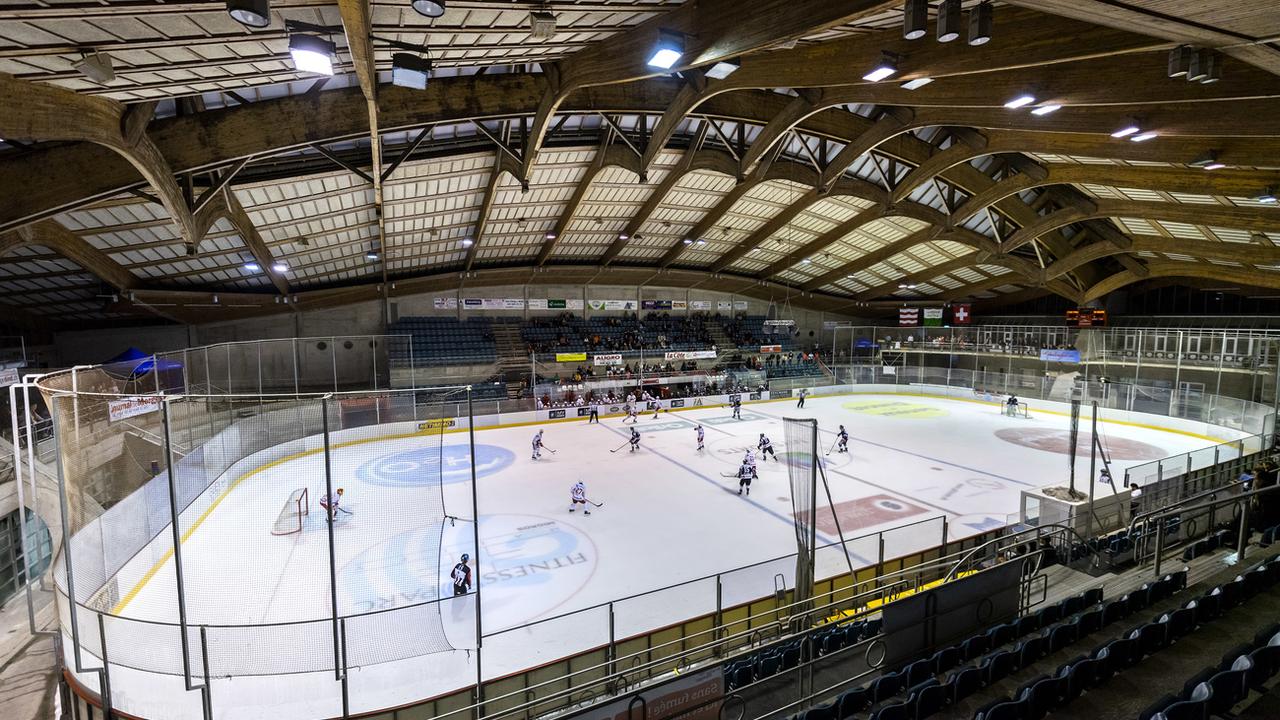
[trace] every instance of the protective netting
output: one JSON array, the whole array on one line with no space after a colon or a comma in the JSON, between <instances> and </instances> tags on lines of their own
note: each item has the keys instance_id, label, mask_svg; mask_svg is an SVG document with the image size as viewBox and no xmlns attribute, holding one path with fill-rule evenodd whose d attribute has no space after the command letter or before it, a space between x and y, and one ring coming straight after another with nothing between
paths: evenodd
<instances>
[{"instance_id":1,"label":"protective netting","mask_svg":"<svg viewBox=\"0 0 1280 720\"><path fill-rule=\"evenodd\" d=\"M76 600L62 614L78 613L80 646L99 657L105 640L112 664L164 674L184 673L179 606L185 607L191 675L202 675L201 655L207 653L210 673L219 677L333 671L341 643L348 669L453 650L443 617L451 615L465 644L474 643L474 626L461 600L453 598L447 573L458 557L444 557L447 529L457 538L471 538L471 453L465 388L304 395L231 395L183 394L186 388L223 390L210 378L250 367L259 379L270 376L259 364L261 348L245 344L246 357L220 351L189 353L183 362L158 359L47 376L41 384L56 425L70 541L55 572L59 592ZM301 495L308 497L308 514L297 514L298 532L273 535L282 507ZM341 497L332 525L320 500ZM374 375L378 364L372 347L361 349ZM453 516L446 509L446 484L455 487ZM181 554L174 554L175 514ZM302 380L306 370L279 373Z\"/></svg>"},{"instance_id":2,"label":"protective netting","mask_svg":"<svg viewBox=\"0 0 1280 720\"><path fill-rule=\"evenodd\" d=\"M785 455L790 485L797 545L795 596L797 602L810 599L813 594L814 570L814 556L816 545L817 447L817 421L813 419L798 419L784 418Z\"/></svg>"}]
</instances>

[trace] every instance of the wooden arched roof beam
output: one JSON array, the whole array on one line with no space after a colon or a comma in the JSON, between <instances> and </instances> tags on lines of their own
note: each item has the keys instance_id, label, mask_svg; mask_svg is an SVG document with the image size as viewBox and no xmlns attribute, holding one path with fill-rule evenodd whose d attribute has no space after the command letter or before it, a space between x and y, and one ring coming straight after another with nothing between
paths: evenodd
<instances>
[{"instance_id":1,"label":"wooden arched roof beam","mask_svg":"<svg viewBox=\"0 0 1280 720\"><path fill-rule=\"evenodd\" d=\"M1126 217L1214 226L1230 227L1270 232L1280 232L1280 213L1272 208L1252 208L1212 205L1101 199L1086 199L1081 202L1050 213L1016 231L1001 244L1002 251L1007 253L1050 232L1067 225L1088 220Z\"/></svg>"},{"instance_id":2,"label":"wooden arched roof beam","mask_svg":"<svg viewBox=\"0 0 1280 720\"><path fill-rule=\"evenodd\" d=\"M141 286L141 281L107 254L55 221L47 220L7 233L0 237L0 257L19 247L33 245L46 247L78 265L107 284L121 291L133 290Z\"/></svg>"},{"instance_id":3,"label":"wooden arched roof beam","mask_svg":"<svg viewBox=\"0 0 1280 720\"><path fill-rule=\"evenodd\" d=\"M494 168L491 172L482 197L480 205L477 209L477 216L471 236L472 244L467 250L463 267L465 273L471 271L484 237L485 229L503 177L507 175L518 179L520 167L507 153L498 150L495 154Z\"/></svg>"},{"instance_id":4,"label":"wooden arched roof beam","mask_svg":"<svg viewBox=\"0 0 1280 720\"><path fill-rule=\"evenodd\" d=\"M1171 261L1153 261L1148 264L1149 276L1140 276L1128 271L1112 275L1090 287L1082 293L1080 301L1086 303L1103 297L1128 285L1145 280L1164 277L1208 279L1221 282L1236 283L1271 289L1280 289L1280 272L1260 270L1243 267L1234 267L1203 263Z\"/></svg>"},{"instance_id":5,"label":"wooden arched roof beam","mask_svg":"<svg viewBox=\"0 0 1280 720\"><path fill-rule=\"evenodd\" d=\"M367 132L365 97L354 87L319 94L267 100L221 112L170 118L153 122L146 132L177 173L227 166L247 157L262 157L317 142L356 137ZM0 199L0 230L12 228L140 185L136 169L117 155L96 145L71 144L32 150L0 162L0 186L27 188ZM496 74L476 77L435 79L425 92L383 92L379 99L381 123L387 131L415 128L432 121L448 122L527 115L536 105L545 81L541 76ZM1114 119L1095 122L1089 133L1074 132L1042 134L1020 130L987 130L989 140L1010 132L1035 136L1027 151L1083 155L1104 154L1121 159L1189 163L1209 149L1218 149L1223 161L1240 166L1280 167L1280 139L1261 137L1167 138L1150 143L1113 142L1107 135L1114 127ZM681 83L667 79L651 79L637 85L595 88L571 96L562 107L564 111L593 112L602 108L613 112L660 113L672 103ZM746 91L716 96L699 108L699 113L761 125L776 115L789 100L775 93ZM801 122L800 129L812 135L847 143L862 138L876 121L839 111L818 113ZM859 153L873 146L914 165L926 160L925 144L903 136L891 126L875 137L868 136ZM21 105L0 105L0 129L22 121ZM1035 122L1052 119L1012 114L1000 109L1006 123L1034 129ZM1241 125L1273 126L1270 110L1241 117ZM1175 108L1190 121L1204 110L1189 104ZM824 182L835 179L844 169L835 161L824 174Z\"/></svg>"},{"instance_id":6,"label":"wooden arched roof beam","mask_svg":"<svg viewBox=\"0 0 1280 720\"><path fill-rule=\"evenodd\" d=\"M539 267L545 265L550 258L557 244L565 233L584 200L595 177L607 167L621 167L639 175L639 159L628 147L608 144L609 130L605 136L593 159L576 186L572 195L566 204L553 229L545 239L533 265Z\"/></svg>"}]
</instances>

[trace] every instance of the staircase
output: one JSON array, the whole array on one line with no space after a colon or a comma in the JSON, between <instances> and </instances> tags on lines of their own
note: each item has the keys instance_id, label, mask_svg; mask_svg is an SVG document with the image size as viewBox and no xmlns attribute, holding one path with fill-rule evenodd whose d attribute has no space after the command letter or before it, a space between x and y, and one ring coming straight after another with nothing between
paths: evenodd
<instances>
[{"instance_id":1,"label":"staircase","mask_svg":"<svg viewBox=\"0 0 1280 720\"><path fill-rule=\"evenodd\" d=\"M713 343L720 353L733 350L736 346L719 322L709 321L705 324L711 333Z\"/></svg>"},{"instance_id":2,"label":"staircase","mask_svg":"<svg viewBox=\"0 0 1280 720\"><path fill-rule=\"evenodd\" d=\"M529 373L529 360L522 340L518 323L496 322L491 326L498 358L498 366L506 385L508 398L518 398L524 387L524 381Z\"/></svg>"}]
</instances>

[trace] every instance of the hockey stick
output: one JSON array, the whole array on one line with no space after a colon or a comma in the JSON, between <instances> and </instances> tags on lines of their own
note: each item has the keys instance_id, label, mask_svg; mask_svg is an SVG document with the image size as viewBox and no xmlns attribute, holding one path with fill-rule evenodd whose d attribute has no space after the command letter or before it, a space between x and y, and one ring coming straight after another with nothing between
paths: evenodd
<instances>
[{"instance_id":1,"label":"hockey stick","mask_svg":"<svg viewBox=\"0 0 1280 720\"><path fill-rule=\"evenodd\" d=\"M603 506L604 502L598 503L597 503L588 499L587 498L587 502L598 508Z\"/></svg>"},{"instance_id":2,"label":"hockey stick","mask_svg":"<svg viewBox=\"0 0 1280 720\"><path fill-rule=\"evenodd\" d=\"M611 453L615 453L626 447L629 443L630 441L629 440L621 446L615 449L610 450Z\"/></svg>"},{"instance_id":3,"label":"hockey stick","mask_svg":"<svg viewBox=\"0 0 1280 720\"><path fill-rule=\"evenodd\" d=\"M837 438L833 443L831 447L826 451L825 455L829 456L839 442L838 436Z\"/></svg>"},{"instance_id":4,"label":"hockey stick","mask_svg":"<svg viewBox=\"0 0 1280 720\"><path fill-rule=\"evenodd\" d=\"M542 447L547 450L554 454L557 452L557 451L548 447L544 445Z\"/></svg>"}]
</instances>

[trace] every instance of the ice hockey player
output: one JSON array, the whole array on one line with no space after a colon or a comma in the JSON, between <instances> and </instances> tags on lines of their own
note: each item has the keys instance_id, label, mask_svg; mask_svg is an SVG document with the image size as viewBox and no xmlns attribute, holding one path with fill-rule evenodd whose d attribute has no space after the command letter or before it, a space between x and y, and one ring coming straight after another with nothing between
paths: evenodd
<instances>
[{"instance_id":1,"label":"ice hockey player","mask_svg":"<svg viewBox=\"0 0 1280 720\"><path fill-rule=\"evenodd\" d=\"M333 494L326 497L322 497L320 501L320 506L328 511L328 516L331 522L339 511L351 515L350 511L341 508L340 504L344 490L340 486Z\"/></svg>"},{"instance_id":2,"label":"ice hockey player","mask_svg":"<svg viewBox=\"0 0 1280 720\"><path fill-rule=\"evenodd\" d=\"M699 423L694 430L696 430L697 444L697 450L700 451L704 450L704 440L705 434L704 429Z\"/></svg>"},{"instance_id":3,"label":"ice hockey player","mask_svg":"<svg viewBox=\"0 0 1280 720\"><path fill-rule=\"evenodd\" d=\"M732 419L741 419L741 401L740 397L735 397L732 401Z\"/></svg>"},{"instance_id":4,"label":"ice hockey player","mask_svg":"<svg viewBox=\"0 0 1280 720\"><path fill-rule=\"evenodd\" d=\"M540 458L540 452L543 446L543 430L539 429L532 441L532 459L536 460Z\"/></svg>"},{"instance_id":5,"label":"ice hockey player","mask_svg":"<svg viewBox=\"0 0 1280 720\"><path fill-rule=\"evenodd\" d=\"M589 413L588 424L594 422L598 424L599 422L599 402L594 399L590 402L589 409Z\"/></svg>"},{"instance_id":6,"label":"ice hockey player","mask_svg":"<svg viewBox=\"0 0 1280 720\"><path fill-rule=\"evenodd\" d=\"M630 444L630 452L634 452L639 449L640 443L640 435L633 425L631 429Z\"/></svg>"},{"instance_id":7,"label":"ice hockey player","mask_svg":"<svg viewBox=\"0 0 1280 720\"><path fill-rule=\"evenodd\" d=\"M584 515L590 515L590 510L587 504L585 485L583 481L579 481L571 487L571 504L569 510L571 513L575 511L576 505L583 504Z\"/></svg>"},{"instance_id":8,"label":"ice hockey player","mask_svg":"<svg viewBox=\"0 0 1280 720\"><path fill-rule=\"evenodd\" d=\"M742 463L748 465L754 469L756 466L756 461L754 453L749 447L745 453Z\"/></svg>"},{"instance_id":9,"label":"ice hockey player","mask_svg":"<svg viewBox=\"0 0 1280 720\"><path fill-rule=\"evenodd\" d=\"M755 466L751 465L744 461L738 470L739 485L738 495L742 495L745 487L746 493L749 497L752 480L758 478Z\"/></svg>"},{"instance_id":10,"label":"ice hockey player","mask_svg":"<svg viewBox=\"0 0 1280 720\"><path fill-rule=\"evenodd\" d=\"M772 456L775 461L777 460L776 455L769 438L762 432L759 437L758 445L758 449L760 452L762 462Z\"/></svg>"},{"instance_id":11,"label":"ice hockey player","mask_svg":"<svg viewBox=\"0 0 1280 720\"><path fill-rule=\"evenodd\" d=\"M455 596L464 595L470 590L472 585L471 574L471 569L468 564L469 555L465 553L461 555L460 562L455 565L451 573L451 577L453 585L453 593Z\"/></svg>"},{"instance_id":12,"label":"ice hockey player","mask_svg":"<svg viewBox=\"0 0 1280 720\"><path fill-rule=\"evenodd\" d=\"M848 453L848 444L849 436L844 426L840 424L838 435L838 452L844 453Z\"/></svg>"},{"instance_id":13,"label":"ice hockey player","mask_svg":"<svg viewBox=\"0 0 1280 720\"><path fill-rule=\"evenodd\" d=\"M657 419L662 408L662 401L660 398L653 401L653 419Z\"/></svg>"},{"instance_id":14,"label":"ice hockey player","mask_svg":"<svg viewBox=\"0 0 1280 720\"><path fill-rule=\"evenodd\" d=\"M638 422L638 402L631 402L626 407L626 416L623 421L624 425L629 419L633 424Z\"/></svg>"},{"instance_id":15,"label":"ice hockey player","mask_svg":"<svg viewBox=\"0 0 1280 720\"><path fill-rule=\"evenodd\" d=\"M807 396L807 389L801 388L798 393L798 401L797 408L804 408L805 404L805 400Z\"/></svg>"}]
</instances>

